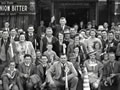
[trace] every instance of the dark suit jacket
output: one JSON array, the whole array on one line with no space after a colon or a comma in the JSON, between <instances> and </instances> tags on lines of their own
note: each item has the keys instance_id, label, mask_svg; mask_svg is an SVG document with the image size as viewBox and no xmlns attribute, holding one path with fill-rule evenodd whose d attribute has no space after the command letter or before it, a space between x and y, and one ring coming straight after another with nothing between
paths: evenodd
<instances>
[{"instance_id":1,"label":"dark suit jacket","mask_svg":"<svg viewBox=\"0 0 120 90\"><path fill-rule=\"evenodd\" d=\"M64 35L64 32L66 29L70 29L70 27L66 25L65 24L64 30L62 29L61 25L57 25L57 24L50 23L49 26L52 27L53 31L53 35L56 37L58 37L59 32L63 33Z\"/></svg>"},{"instance_id":2,"label":"dark suit jacket","mask_svg":"<svg viewBox=\"0 0 120 90\"><path fill-rule=\"evenodd\" d=\"M27 41L31 41L35 49L36 46L37 40L36 34L33 33L33 36L29 36L28 32L26 35L26 39ZM35 41L36 39L36 43Z\"/></svg>"},{"instance_id":3,"label":"dark suit jacket","mask_svg":"<svg viewBox=\"0 0 120 90\"><path fill-rule=\"evenodd\" d=\"M44 78L45 78L46 74L45 75L43 70L43 66L42 63L41 63L37 66L37 73L39 76L41 80L41 83L44 83L45 81L44 81ZM48 63L46 67L46 71L48 70L49 67ZM46 72L45 73L46 73Z\"/></svg>"},{"instance_id":4,"label":"dark suit jacket","mask_svg":"<svg viewBox=\"0 0 120 90\"><path fill-rule=\"evenodd\" d=\"M115 61L113 70L111 67L111 63L109 62L104 65L103 70L103 79L105 79L111 75L109 74L116 73L114 74L119 73L120 73L120 62L116 61ZM112 71L113 71L113 72L112 73Z\"/></svg>"},{"instance_id":5,"label":"dark suit jacket","mask_svg":"<svg viewBox=\"0 0 120 90\"><path fill-rule=\"evenodd\" d=\"M19 65L19 70L21 74L21 78L24 74L29 74L30 76L34 74L36 74L36 66L32 64L29 66L29 70L28 70L26 65L24 64L26 63L23 63Z\"/></svg>"},{"instance_id":6,"label":"dark suit jacket","mask_svg":"<svg viewBox=\"0 0 120 90\"><path fill-rule=\"evenodd\" d=\"M52 40L53 50L57 53L55 54L59 55L59 49L58 45L59 47L59 42L57 38L53 36ZM45 37L43 38L42 39L42 48L41 46L42 50L42 54L43 53L47 50L47 46L48 42L46 37Z\"/></svg>"}]
</instances>

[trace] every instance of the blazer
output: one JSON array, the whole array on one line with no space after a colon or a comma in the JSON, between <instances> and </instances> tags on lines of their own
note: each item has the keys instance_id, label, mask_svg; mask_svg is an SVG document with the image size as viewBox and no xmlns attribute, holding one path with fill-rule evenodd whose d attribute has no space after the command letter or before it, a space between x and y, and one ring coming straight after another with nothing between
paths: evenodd
<instances>
[{"instance_id":1,"label":"blazer","mask_svg":"<svg viewBox=\"0 0 120 90\"><path fill-rule=\"evenodd\" d=\"M55 51L58 56L59 54L59 42L57 38L53 36L52 40L53 50L54 51ZM45 37L43 38L42 39L42 46L41 44L42 48L41 46L42 50L42 54L43 53L47 50L47 46L48 42L46 37Z\"/></svg>"},{"instance_id":2,"label":"blazer","mask_svg":"<svg viewBox=\"0 0 120 90\"><path fill-rule=\"evenodd\" d=\"M32 64L29 66L29 72L26 65L24 64L26 63L21 63L18 68L19 72L20 70L20 74L21 78L24 74L29 74L30 76L36 74L37 70L36 72L36 66Z\"/></svg>"},{"instance_id":3,"label":"blazer","mask_svg":"<svg viewBox=\"0 0 120 90\"><path fill-rule=\"evenodd\" d=\"M57 62L53 62L55 63L48 69L46 74L49 82L50 78L52 78L58 80L60 78L61 74L61 62L59 61L55 61ZM77 76L77 72L74 67L72 63L67 61L66 65L69 69L68 76L68 81L71 77L72 78ZM53 78L52 76L53 74Z\"/></svg>"},{"instance_id":4,"label":"blazer","mask_svg":"<svg viewBox=\"0 0 120 90\"><path fill-rule=\"evenodd\" d=\"M41 62L37 67L37 73L39 76L41 80L41 84L42 83L46 82L44 80L45 77L43 77L47 74L46 73L45 71L45 75L44 75L43 66ZM47 71L50 67L47 63L46 70Z\"/></svg>"},{"instance_id":5,"label":"blazer","mask_svg":"<svg viewBox=\"0 0 120 90\"><path fill-rule=\"evenodd\" d=\"M109 78L110 74L115 73L115 74L118 73L120 73L120 62L116 61L114 63L113 73L111 69L111 63L109 62L104 65L103 70L103 77L104 81L108 76Z\"/></svg>"}]
</instances>

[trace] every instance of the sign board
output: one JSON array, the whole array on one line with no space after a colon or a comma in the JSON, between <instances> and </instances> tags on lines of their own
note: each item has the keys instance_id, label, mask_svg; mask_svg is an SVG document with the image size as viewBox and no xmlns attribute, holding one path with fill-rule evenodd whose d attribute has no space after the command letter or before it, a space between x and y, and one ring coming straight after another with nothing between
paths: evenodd
<instances>
[{"instance_id":1,"label":"sign board","mask_svg":"<svg viewBox=\"0 0 120 90\"><path fill-rule=\"evenodd\" d=\"M15 2L11 1L0 1L0 15L9 15L20 14L33 13L35 12L35 3L33 2L23 2L25 1L21 2L17 2L13 1Z\"/></svg>"}]
</instances>

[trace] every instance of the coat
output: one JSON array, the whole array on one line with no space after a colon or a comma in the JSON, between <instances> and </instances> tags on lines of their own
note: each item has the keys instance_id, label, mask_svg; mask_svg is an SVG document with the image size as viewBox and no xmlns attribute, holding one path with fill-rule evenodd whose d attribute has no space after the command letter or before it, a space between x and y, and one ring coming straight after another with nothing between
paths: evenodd
<instances>
[{"instance_id":1,"label":"coat","mask_svg":"<svg viewBox=\"0 0 120 90\"><path fill-rule=\"evenodd\" d=\"M48 69L46 74L48 79L48 82L52 77L52 79L56 79L56 80L60 79L61 73L61 62L59 61L55 61L57 62L53 62L55 63ZM74 67L72 63L71 62L67 62L66 65L69 69L68 76L68 80L72 78L77 76L77 72ZM53 78L52 76L53 73Z\"/></svg>"}]
</instances>

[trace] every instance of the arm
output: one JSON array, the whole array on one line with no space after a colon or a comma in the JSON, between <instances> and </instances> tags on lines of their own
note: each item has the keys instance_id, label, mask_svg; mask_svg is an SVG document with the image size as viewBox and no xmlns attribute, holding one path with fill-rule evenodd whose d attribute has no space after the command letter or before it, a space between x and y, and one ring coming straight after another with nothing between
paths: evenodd
<instances>
[{"instance_id":1,"label":"arm","mask_svg":"<svg viewBox=\"0 0 120 90\"><path fill-rule=\"evenodd\" d=\"M69 80L74 77L77 77L77 72L74 67L72 63L70 63L70 68L71 74L68 75L68 80Z\"/></svg>"},{"instance_id":2,"label":"arm","mask_svg":"<svg viewBox=\"0 0 120 90\"><path fill-rule=\"evenodd\" d=\"M51 74L55 71L55 67L54 64L55 66L55 62L46 72L46 76L48 81L49 82L53 81L52 76Z\"/></svg>"}]
</instances>

